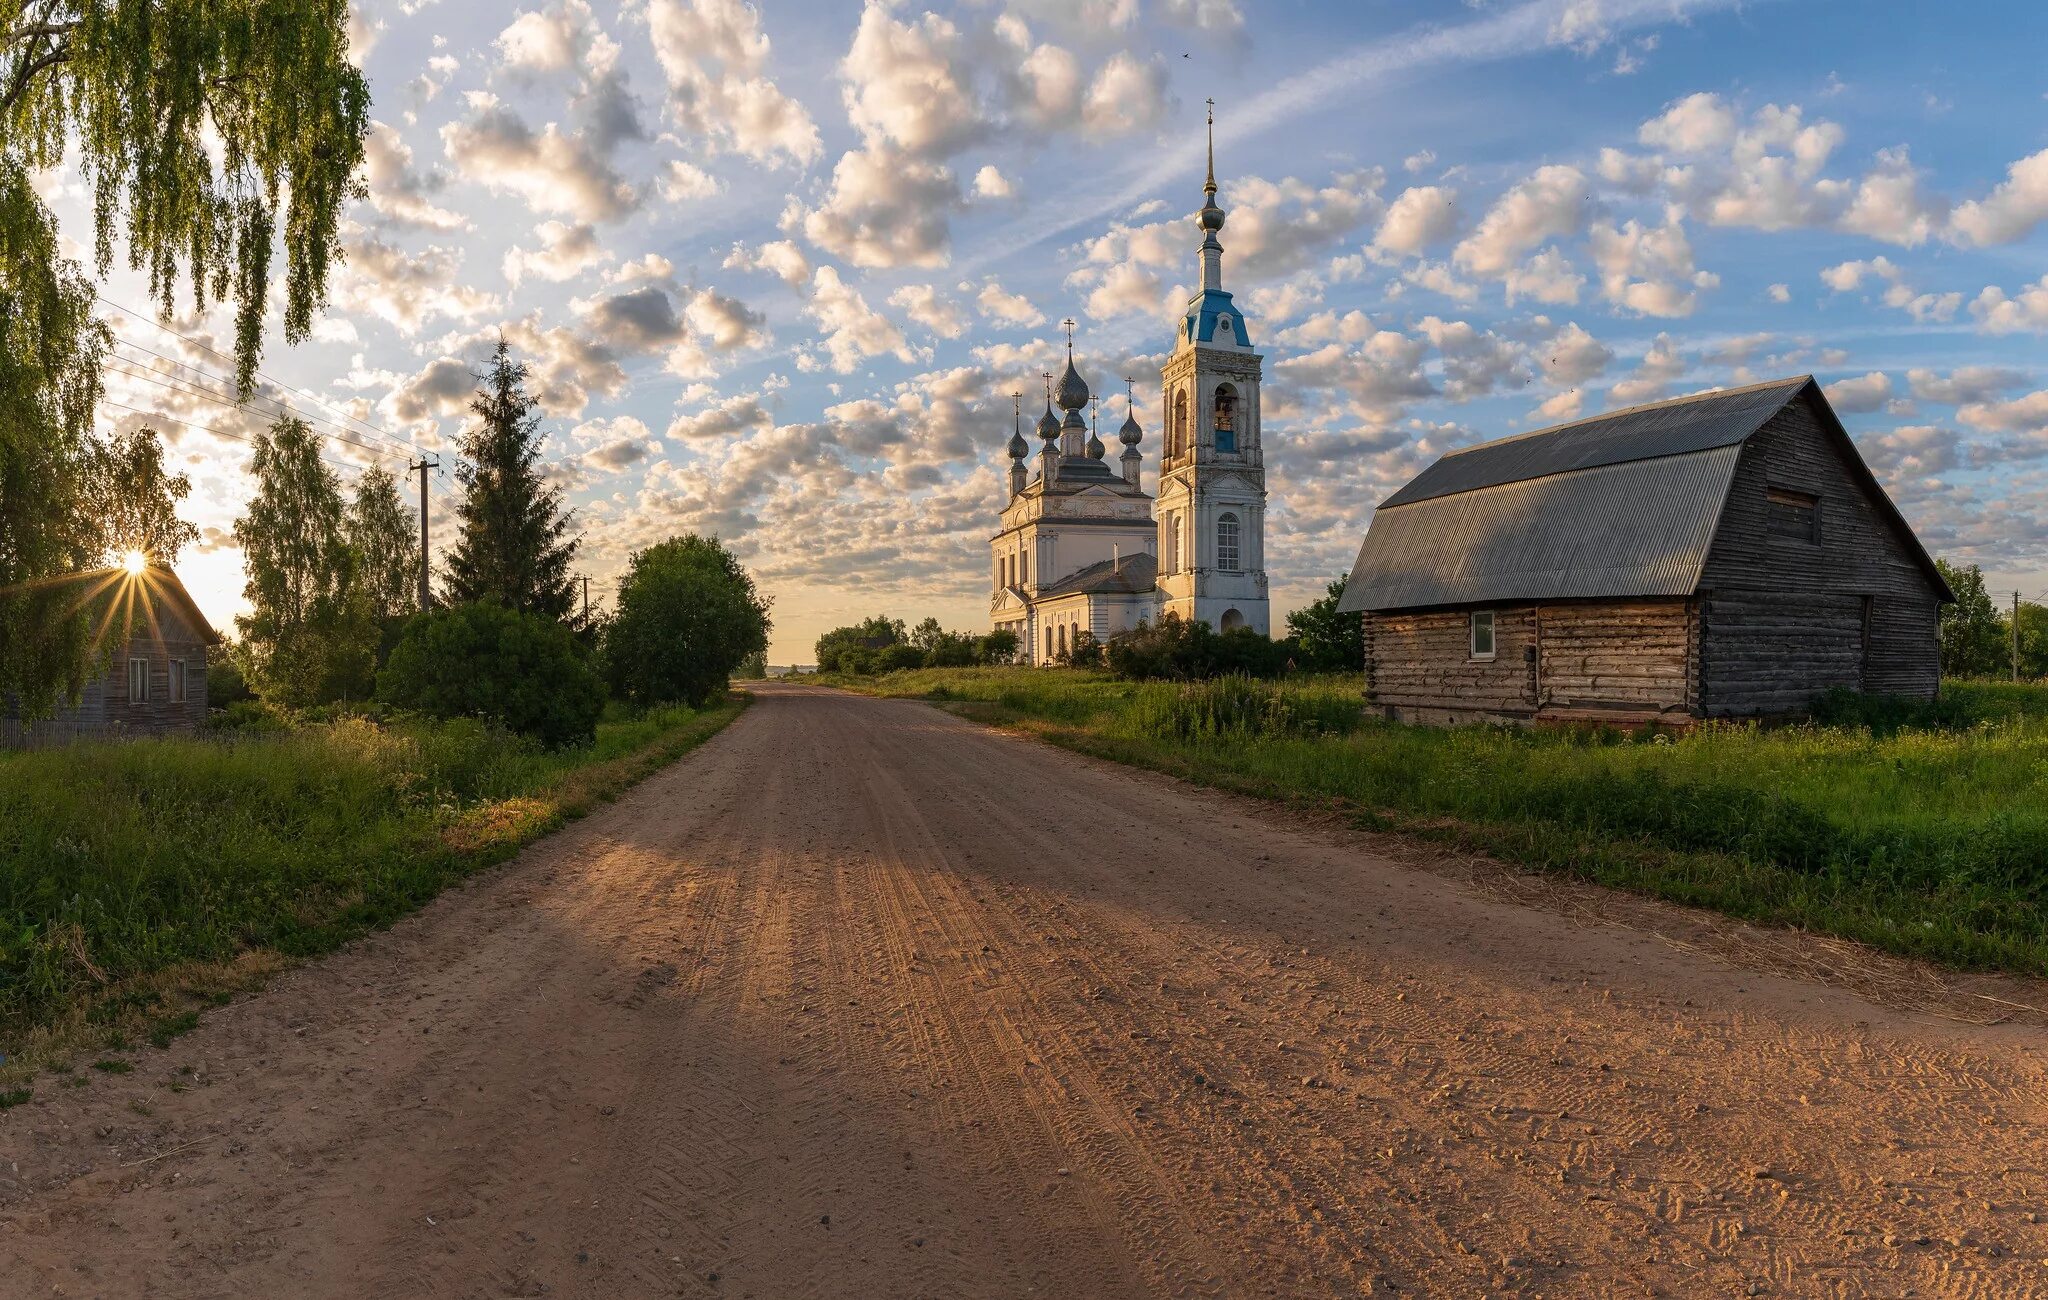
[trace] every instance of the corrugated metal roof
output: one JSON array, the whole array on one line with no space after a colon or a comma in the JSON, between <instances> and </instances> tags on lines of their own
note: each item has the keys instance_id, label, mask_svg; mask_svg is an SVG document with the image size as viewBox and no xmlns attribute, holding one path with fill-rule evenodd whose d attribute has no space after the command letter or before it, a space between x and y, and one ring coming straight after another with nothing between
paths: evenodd
<instances>
[{"instance_id":1,"label":"corrugated metal roof","mask_svg":"<svg viewBox=\"0 0 2048 1300\"><path fill-rule=\"evenodd\" d=\"M1690 453L1742 443L1812 381L1810 376L1799 377L1641 406L1493 441L1447 454L1380 505L1384 509L1505 484L1596 467Z\"/></svg>"},{"instance_id":2,"label":"corrugated metal roof","mask_svg":"<svg viewBox=\"0 0 2048 1300\"><path fill-rule=\"evenodd\" d=\"M1696 587L1741 453L1740 440L1699 450L1504 482L1487 490L1433 495L1402 505L1384 506L1376 513L1339 606L1346 612L1516 600L1690 595Z\"/></svg>"}]
</instances>

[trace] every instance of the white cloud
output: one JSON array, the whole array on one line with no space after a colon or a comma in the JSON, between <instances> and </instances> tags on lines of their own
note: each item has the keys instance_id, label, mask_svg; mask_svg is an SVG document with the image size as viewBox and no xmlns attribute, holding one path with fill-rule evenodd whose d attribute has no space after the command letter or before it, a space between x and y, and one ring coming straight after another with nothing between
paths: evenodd
<instances>
[{"instance_id":1,"label":"white cloud","mask_svg":"<svg viewBox=\"0 0 2048 1300\"><path fill-rule=\"evenodd\" d=\"M610 259L612 255L599 241L594 227L586 223L571 224L550 220L537 226L535 232L541 241L538 249L530 250L513 247L504 256L503 271L508 281L515 286L529 274L557 283L569 280L596 264Z\"/></svg>"},{"instance_id":2,"label":"white cloud","mask_svg":"<svg viewBox=\"0 0 2048 1300\"><path fill-rule=\"evenodd\" d=\"M2012 163L2006 179L1984 199L1966 202L1956 207L1950 218L1951 237L1962 244L1995 245L2014 242L2031 233L2041 222L2048 219L2048 148Z\"/></svg>"},{"instance_id":3,"label":"white cloud","mask_svg":"<svg viewBox=\"0 0 2048 1300\"><path fill-rule=\"evenodd\" d=\"M2048 275L2038 282L2024 286L2011 298L1997 286L1987 286L1970 305L1970 313L1977 320L1981 331L1992 334L2006 334L2022 332L2048 332Z\"/></svg>"},{"instance_id":4,"label":"white cloud","mask_svg":"<svg viewBox=\"0 0 2048 1300\"><path fill-rule=\"evenodd\" d=\"M1170 101L1164 69L1157 60L1143 61L1122 50L1105 61L1090 87L1081 114L1088 133L1099 137L1120 135L1154 128L1166 119Z\"/></svg>"},{"instance_id":5,"label":"white cloud","mask_svg":"<svg viewBox=\"0 0 2048 1300\"><path fill-rule=\"evenodd\" d=\"M1544 249L1505 275L1503 285L1509 304L1525 299L1552 305L1577 304L1586 281L1566 255L1554 246Z\"/></svg>"},{"instance_id":6,"label":"white cloud","mask_svg":"<svg viewBox=\"0 0 2048 1300\"><path fill-rule=\"evenodd\" d=\"M1630 378L1616 383L1609 390L1610 401L1620 406L1631 406L1659 400L1667 395L1671 384L1685 374L1687 367L1670 334L1660 333L1654 340Z\"/></svg>"},{"instance_id":7,"label":"white cloud","mask_svg":"<svg viewBox=\"0 0 2048 1300\"><path fill-rule=\"evenodd\" d=\"M648 0L646 16L654 51L669 84L668 116L682 131L702 137L715 148L728 148L762 163L790 160L804 165L820 153L818 132L809 112L765 75L771 44L761 29L758 10L744 0Z\"/></svg>"},{"instance_id":8,"label":"white cloud","mask_svg":"<svg viewBox=\"0 0 2048 1300\"><path fill-rule=\"evenodd\" d=\"M565 214L584 222L618 219L638 206L639 196L614 168L609 158L581 137L566 135L552 122L536 133L512 110L495 104L482 108L469 119L442 127L444 149L466 177L491 189L515 194L537 211Z\"/></svg>"},{"instance_id":9,"label":"white cloud","mask_svg":"<svg viewBox=\"0 0 2048 1300\"><path fill-rule=\"evenodd\" d=\"M469 320L500 307L499 298L468 285L460 284L462 257L458 250L432 245L414 254L362 231L343 239L346 260L336 281L335 300L347 310L366 312L380 318L407 335L416 334L423 325L435 319Z\"/></svg>"},{"instance_id":10,"label":"white cloud","mask_svg":"<svg viewBox=\"0 0 2048 1300\"><path fill-rule=\"evenodd\" d=\"M1963 366L1944 375L1928 368L1913 368L1906 373L1910 392L1916 399L1945 405L1988 404L2002 393L2025 383L2028 377L2024 371L1990 366Z\"/></svg>"},{"instance_id":11,"label":"white cloud","mask_svg":"<svg viewBox=\"0 0 2048 1300\"><path fill-rule=\"evenodd\" d=\"M1825 386L1825 392L1830 404L1842 413L1867 413L1881 410L1890 399L1893 391L1892 382L1888 374L1875 370L1859 378L1844 379Z\"/></svg>"},{"instance_id":12,"label":"white cloud","mask_svg":"<svg viewBox=\"0 0 2048 1300\"><path fill-rule=\"evenodd\" d=\"M812 277L811 263L794 242L780 239L751 248L737 243L722 264L725 269L765 271L777 276L793 289L807 290Z\"/></svg>"},{"instance_id":13,"label":"white cloud","mask_svg":"<svg viewBox=\"0 0 2048 1300\"><path fill-rule=\"evenodd\" d=\"M719 181L701 168L684 160L669 160L657 179L658 192L665 201L676 203L715 196L723 188Z\"/></svg>"},{"instance_id":14,"label":"white cloud","mask_svg":"<svg viewBox=\"0 0 2048 1300\"><path fill-rule=\"evenodd\" d=\"M1372 243L1375 249L1395 255L1415 256L1431 245L1447 239L1456 229L1459 219L1456 190L1439 186L1408 188L1390 204Z\"/></svg>"},{"instance_id":15,"label":"white cloud","mask_svg":"<svg viewBox=\"0 0 2048 1300\"><path fill-rule=\"evenodd\" d=\"M368 200L372 208L394 224L438 231L470 230L471 222L460 214L436 205L429 197L443 185L438 173L423 173L414 168L414 154L397 130L382 122L373 122L365 142L364 177L369 188Z\"/></svg>"},{"instance_id":16,"label":"white cloud","mask_svg":"<svg viewBox=\"0 0 2048 1300\"><path fill-rule=\"evenodd\" d=\"M989 199L1005 199L1013 197L1017 192L1015 185L993 164L986 164L978 170L974 179L974 192L977 197Z\"/></svg>"},{"instance_id":17,"label":"white cloud","mask_svg":"<svg viewBox=\"0 0 2048 1300\"><path fill-rule=\"evenodd\" d=\"M1690 316L1696 307L1698 291L1718 286L1718 276L1695 269L1693 252L1679 216L1673 210L1662 227L1645 227L1632 218L1618 228L1609 221L1595 225L1590 233L1590 244L1601 279L1603 296L1616 306L1641 315L1668 318Z\"/></svg>"},{"instance_id":18,"label":"white cloud","mask_svg":"<svg viewBox=\"0 0 2048 1300\"><path fill-rule=\"evenodd\" d=\"M1791 292L1788 284L1780 283L1775 283L1768 286L1766 292L1771 301L1781 304L1789 303L1791 299Z\"/></svg>"},{"instance_id":19,"label":"white cloud","mask_svg":"<svg viewBox=\"0 0 2048 1300\"><path fill-rule=\"evenodd\" d=\"M1585 176L1576 167L1549 164L1509 190L1494 203L1471 234L1454 249L1453 261L1470 273L1496 278L1503 277L1518 265L1522 257L1546 241L1576 235L1583 226L1588 206L1588 189Z\"/></svg>"},{"instance_id":20,"label":"white cloud","mask_svg":"<svg viewBox=\"0 0 2048 1300\"><path fill-rule=\"evenodd\" d=\"M906 363L916 362L920 355L909 347L900 329L884 315L873 310L857 290L844 282L836 268L824 265L815 272L812 296L804 311L819 326L832 367L841 373L852 373L866 358L887 353Z\"/></svg>"},{"instance_id":21,"label":"white cloud","mask_svg":"<svg viewBox=\"0 0 2048 1300\"><path fill-rule=\"evenodd\" d=\"M1042 312L1023 296L1006 290L996 280L991 280L982 286L975 298L978 309L983 317L1005 325L1017 327L1030 327L1042 324L1045 319Z\"/></svg>"},{"instance_id":22,"label":"white cloud","mask_svg":"<svg viewBox=\"0 0 2048 1300\"><path fill-rule=\"evenodd\" d=\"M859 267L943 266L950 258L950 215L966 204L952 172L944 165L923 161L886 144L870 150L850 150L838 160L826 198L816 209L793 203L782 219L785 229L799 229L812 244Z\"/></svg>"},{"instance_id":23,"label":"white cloud","mask_svg":"<svg viewBox=\"0 0 2048 1300\"><path fill-rule=\"evenodd\" d=\"M1613 359L1613 352L1575 322L1570 322L1546 341L1537 345L1534 354L1545 376L1552 384L1562 386L1580 386L1602 374Z\"/></svg>"},{"instance_id":24,"label":"white cloud","mask_svg":"<svg viewBox=\"0 0 2048 1300\"><path fill-rule=\"evenodd\" d=\"M902 310L909 319L942 338L958 338L968 327L967 317L958 304L942 296L933 286L926 284L909 284L898 289L889 297L890 304Z\"/></svg>"}]
</instances>

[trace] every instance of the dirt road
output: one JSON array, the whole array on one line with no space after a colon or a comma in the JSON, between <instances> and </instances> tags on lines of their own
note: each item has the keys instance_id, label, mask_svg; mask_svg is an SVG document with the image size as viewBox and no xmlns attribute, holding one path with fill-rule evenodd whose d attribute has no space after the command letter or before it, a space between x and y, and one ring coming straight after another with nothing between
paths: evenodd
<instances>
[{"instance_id":1,"label":"dirt road","mask_svg":"<svg viewBox=\"0 0 2048 1300\"><path fill-rule=\"evenodd\" d=\"M777 684L729 731L627 797L396 928L212 1015L200 1030L80 1089L40 1085L38 1102L0 1114L0 1296L1217 1296L1362 1294L2004 1296L2048 1290L2048 1153L2038 1029L1955 1025L1729 966L1642 933L1513 905L1278 821L1243 803L990 732L926 707Z\"/></svg>"}]
</instances>

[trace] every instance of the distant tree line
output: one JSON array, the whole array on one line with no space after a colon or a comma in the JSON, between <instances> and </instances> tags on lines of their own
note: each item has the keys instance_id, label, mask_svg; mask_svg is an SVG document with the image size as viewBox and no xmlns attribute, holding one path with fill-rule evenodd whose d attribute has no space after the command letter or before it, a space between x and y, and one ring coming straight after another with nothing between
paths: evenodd
<instances>
[{"instance_id":1,"label":"distant tree line","mask_svg":"<svg viewBox=\"0 0 2048 1300\"><path fill-rule=\"evenodd\" d=\"M1958 566L1937 558L1936 563L1957 599L1941 609L1938 627L1941 672L1948 677L2009 677L2014 669L2014 620L2018 626L2018 675L2025 680L2048 678L2048 606L2021 599L2016 610L1989 593L1979 565Z\"/></svg>"},{"instance_id":2,"label":"distant tree line","mask_svg":"<svg viewBox=\"0 0 2048 1300\"><path fill-rule=\"evenodd\" d=\"M234 663L255 697L289 711L367 701L441 717L478 717L555 746L587 742L609 701L637 711L675 703L699 708L723 696L735 671L765 653L769 606L737 559L715 537L677 536L634 553L618 584L613 611L584 618L571 570L580 545L560 490L542 473L543 434L525 369L501 342L470 406L475 422L460 439L462 495L436 607L420 611L417 517L402 503L389 473L371 468L345 500L336 474L320 459L318 436L299 420L284 418L258 439L252 466L258 489L234 531L245 557L249 613L238 618Z\"/></svg>"},{"instance_id":3,"label":"distant tree line","mask_svg":"<svg viewBox=\"0 0 2048 1300\"><path fill-rule=\"evenodd\" d=\"M1205 622L1190 621L1171 614L1146 622L1104 643L1083 631L1058 658L1061 665L1102 670L1131 679L1196 679L1235 674L1269 678L1296 672L1355 672L1363 668L1363 617L1337 612L1345 581L1330 582L1323 597L1288 616L1288 637L1277 641L1246 627L1218 633ZM945 631L930 617L908 632L904 621L877 615L854 625L831 630L817 641L816 652L820 672L866 675L922 668L1009 664L1017 661L1023 649L1014 633L1002 630L979 636Z\"/></svg>"}]
</instances>

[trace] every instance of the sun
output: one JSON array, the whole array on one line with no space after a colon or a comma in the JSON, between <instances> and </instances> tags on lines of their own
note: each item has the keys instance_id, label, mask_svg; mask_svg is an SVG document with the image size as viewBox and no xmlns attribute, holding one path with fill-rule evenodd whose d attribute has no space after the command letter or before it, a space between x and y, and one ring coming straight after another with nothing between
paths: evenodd
<instances>
[{"instance_id":1,"label":"sun","mask_svg":"<svg viewBox=\"0 0 2048 1300\"><path fill-rule=\"evenodd\" d=\"M140 549L128 549L121 555L121 567L130 577L140 577L148 567L148 556Z\"/></svg>"}]
</instances>

